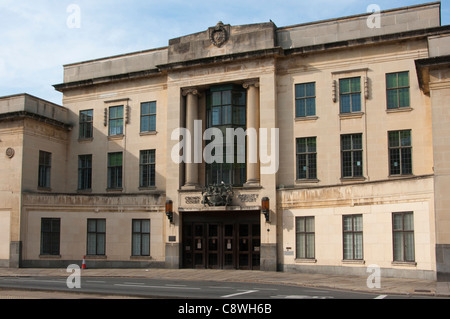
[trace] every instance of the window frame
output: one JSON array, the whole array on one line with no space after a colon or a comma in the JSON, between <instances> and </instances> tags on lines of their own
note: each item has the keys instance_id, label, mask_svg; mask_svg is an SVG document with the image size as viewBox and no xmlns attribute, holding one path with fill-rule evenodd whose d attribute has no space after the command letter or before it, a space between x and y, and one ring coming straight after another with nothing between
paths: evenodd
<instances>
[{"instance_id":1,"label":"window frame","mask_svg":"<svg viewBox=\"0 0 450 319\"><path fill-rule=\"evenodd\" d=\"M140 153L140 158L139 181L139 187L143 188L154 187L155 187L156 183L156 152L155 148L150 150L141 150ZM150 161L145 163L144 164L143 160L145 157L145 152L149 152L150 153L146 156L149 160L153 157L153 162ZM144 183L145 167L147 167L147 172L146 177L147 183Z\"/></svg>"},{"instance_id":2,"label":"window frame","mask_svg":"<svg viewBox=\"0 0 450 319\"><path fill-rule=\"evenodd\" d=\"M124 105L116 105L118 106L113 106L109 107L108 120L108 135L112 137L113 136L120 136L124 134ZM121 110L121 117L120 114L118 115L112 114L114 110Z\"/></svg>"},{"instance_id":3,"label":"window frame","mask_svg":"<svg viewBox=\"0 0 450 319\"><path fill-rule=\"evenodd\" d=\"M132 244L131 248L132 256L135 257L150 257L151 255L151 220L149 219L132 219L132 237L131 244ZM144 240L145 240L143 235L148 235L148 254L143 252L143 250L144 244L143 246ZM136 254L134 249L135 245L135 235L139 235L139 254ZM148 232L144 232L143 229L143 222L148 222ZM139 231L135 231L135 223L139 223Z\"/></svg>"},{"instance_id":4,"label":"window frame","mask_svg":"<svg viewBox=\"0 0 450 319\"><path fill-rule=\"evenodd\" d=\"M296 179L300 181L305 180L317 180L317 137L306 137L304 138L296 138ZM306 164L306 177L301 177L300 172L305 170L301 170L300 165L300 157L304 157ZM305 140L306 146L306 152L299 152L299 141ZM309 140L314 140L315 146L315 150L310 152L309 144Z\"/></svg>"},{"instance_id":5,"label":"window frame","mask_svg":"<svg viewBox=\"0 0 450 319\"><path fill-rule=\"evenodd\" d=\"M388 145L389 167L389 176L408 176L413 175L413 157L412 134L412 130L400 130L396 131L388 131ZM399 169L399 173L393 173L392 160L393 156L392 152L396 150L398 151L399 164L398 162ZM398 146L391 146L391 134L395 133L399 133L398 140ZM407 133L405 132L409 132L409 145L403 147L402 133ZM407 172L404 172L406 164L407 159L404 158L405 154L404 154L403 150L409 150L409 157L410 167L408 167Z\"/></svg>"},{"instance_id":6,"label":"window frame","mask_svg":"<svg viewBox=\"0 0 450 319\"><path fill-rule=\"evenodd\" d=\"M303 83L295 84L294 92L295 96L295 118L303 118L314 117L317 115L316 104L317 93L316 90L316 82L306 82L308 83ZM299 115L299 101L304 101L304 106L302 106L304 113L304 115ZM313 85L314 93L314 95L308 95L307 85ZM313 101L313 107L312 105L313 110L312 114L308 114L308 103L309 101ZM298 95L299 91L304 91L304 96L300 96Z\"/></svg>"},{"instance_id":7,"label":"window frame","mask_svg":"<svg viewBox=\"0 0 450 319\"><path fill-rule=\"evenodd\" d=\"M345 179L364 178L364 156L363 133L356 133L354 134L345 134L341 135L341 179ZM351 176L344 176L344 170L345 164L344 156L347 152L351 154L351 167L352 171ZM355 175L355 153L360 153L360 156L359 156L361 164L361 175ZM343 142L344 137L351 137L351 149L347 150L343 149L344 140ZM354 143L353 139L357 136L360 136L361 140L361 148L354 148Z\"/></svg>"},{"instance_id":8,"label":"window frame","mask_svg":"<svg viewBox=\"0 0 450 319\"><path fill-rule=\"evenodd\" d=\"M360 261L364 260L364 246L363 223L363 214L353 214L351 215L343 215L342 221L343 243L343 260L348 261ZM347 241L345 240L346 234L350 234L352 239L352 243L351 251L352 255L350 259L346 255L346 245ZM357 253L357 249L356 240L358 240L358 234L362 235L361 236L361 258L356 258ZM355 230L355 218L361 218L361 230ZM346 217L351 219L351 230L345 230L346 221Z\"/></svg>"},{"instance_id":9,"label":"window frame","mask_svg":"<svg viewBox=\"0 0 450 319\"><path fill-rule=\"evenodd\" d=\"M106 256L106 219L87 219L87 227L86 250L86 255L89 256ZM93 234L95 237L95 252L93 253L89 251L90 247L90 234ZM89 225L90 221L95 223L95 230L91 231ZM104 231L99 230L99 222L103 222L104 224ZM101 249L99 249L99 242L103 244L102 245ZM103 242L99 241L100 238L103 238ZM102 252L103 249L103 254Z\"/></svg>"},{"instance_id":10,"label":"window frame","mask_svg":"<svg viewBox=\"0 0 450 319\"><path fill-rule=\"evenodd\" d=\"M392 231L393 257L393 261L396 262L414 263L416 258L415 245L415 241L414 218L414 212L393 212L392 215ZM413 247L412 251L413 257L412 259L408 259L407 252L407 244L406 235L412 234L413 244L412 242ZM395 257L398 257L396 253L396 242L397 238L395 235L396 233L401 234L401 243L402 248L401 249L403 253L400 259ZM395 216L402 216L402 230L395 229ZM411 216L412 220L412 229L405 230L405 216Z\"/></svg>"},{"instance_id":11,"label":"window frame","mask_svg":"<svg viewBox=\"0 0 450 319\"><path fill-rule=\"evenodd\" d=\"M386 104L387 110L394 110L411 108L411 99L410 92L411 94L410 86L411 88L410 72L408 71L402 71L398 72L386 73ZM402 106L400 106L400 91L403 90L407 90L408 94L408 105ZM397 106L392 107L390 104L389 92L391 92L392 91L397 91ZM399 86L399 75L406 73L408 77L408 86ZM390 88L389 85L388 77L392 75L396 75L397 85L398 86Z\"/></svg>"},{"instance_id":12,"label":"window frame","mask_svg":"<svg viewBox=\"0 0 450 319\"><path fill-rule=\"evenodd\" d=\"M145 133L156 132L156 127L157 123L156 118L157 120L157 103L156 101L153 101L149 102L142 102L141 105L140 112L141 110L140 123L140 131L141 133ZM149 113L144 114L143 109L145 105L148 105L149 109ZM143 128L144 119L148 128L147 130ZM154 129L152 129L151 125L152 123L152 119L154 122ZM154 105L154 113L151 112L151 109Z\"/></svg>"},{"instance_id":13,"label":"window frame","mask_svg":"<svg viewBox=\"0 0 450 319\"><path fill-rule=\"evenodd\" d=\"M38 188L49 189L51 186L51 177L52 157L52 153L40 150L39 153L38 177Z\"/></svg>"},{"instance_id":14,"label":"window frame","mask_svg":"<svg viewBox=\"0 0 450 319\"><path fill-rule=\"evenodd\" d=\"M80 140L87 139L92 139L93 137L93 115L94 111L95 110L92 109L88 110L84 110L80 111L79 116L79 138ZM86 113L90 112L89 113L91 114L84 114Z\"/></svg>"},{"instance_id":15,"label":"window frame","mask_svg":"<svg viewBox=\"0 0 450 319\"><path fill-rule=\"evenodd\" d=\"M123 152L114 152L112 153L108 153L108 163L107 185L108 189L115 190L119 190L123 188ZM120 153L121 157L121 165L114 165L114 167L111 163L111 156L115 155L119 155ZM115 180L113 184L113 177L116 177L114 178Z\"/></svg>"},{"instance_id":16,"label":"window frame","mask_svg":"<svg viewBox=\"0 0 450 319\"><path fill-rule=\"evenodd\" d=\"M40 249L40 255L45 256L60 256L60 248L61 244L60 240L61 230L61 218L41 218L41 226ZM45 223L49 223L49 225L44 225ZM49 230L45 230L48 226ZM47 247L48 244L51 247Z\"/></svg>"},{"instance_id":17,"label":"window frame","mask_svg":"<svg viewBox=\"0 0 450 319\"><path fill-rule=\"evenodd\" d=\"M295 250L295 258L301 260L299 259L308 260L315 260L316 253L315 246L316 242L315 237L315 216L299 216L295 218L295 241L296 245ZM304 252L304 256L299 255L300 249L299 251L298 242L302 239L299 239L299 235L304 235L304 241L303 246ZM311 231L307 231L307 220L312 220L312 224L314 229ZM312 235L313 244L312 245L312 253L308 247L310 244L308 235ZM304 231L300 231L298 225L299 222L302 222L303 224Z\"/></svg>"},{"instance_id":18,"label":"window frame","mask_svg":"<svg viewBox=\"0 0 450 319\"><path fill-rule=\"evenodd\" d=\"M80 191L87 190L91 190L92 188L92 171L93 173L92 166L93 156L90 154L86 154L84 155L79 155L78 158L78 190ZM83 166L82 163L86 163Z\"/></svg>"},{"instance_id":19,"label":"window frame","mask_svg":"<svg viewBox=\"0 0 450 319\"><path fill-rule=\"evenodd\" d=\"M362 88L361 81L362 77L360 76L355 76L353 77L343 78L339 79L339 94L340 114L342 115L356 113L361 113L363 105L362 98L363 89ZM348 96L350 97L349 102L350 111L348 112L343 112L343 96ZM357 96L358 94L359 98L359 110L354 110L353 100L353 96ZM353 91L352 88L352 80L356 80L354 79L358 79L359 87L359 91ZM342 82L345 81L349 81L349 92L342 92L342 86L343 88Z\"/></svg>"}]
</instances>

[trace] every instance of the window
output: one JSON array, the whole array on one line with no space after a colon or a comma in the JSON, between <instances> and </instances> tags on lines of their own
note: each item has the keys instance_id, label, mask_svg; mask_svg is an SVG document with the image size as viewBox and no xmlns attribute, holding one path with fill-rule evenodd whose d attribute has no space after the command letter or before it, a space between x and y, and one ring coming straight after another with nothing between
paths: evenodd
<instances>
[{"instance_id":1,"label":"window","mask_svg":"<svg viewBox=\"0 0 450 319\"><path fill-rule=\"evenodd\" d=\"M156 131L156 102L147 102L141 104L141 132L152 132Z\"/></svg>"},{"instance_id":2,"label":"window","mask_svg":"<svg viewBox=\"0 0 450 319\"><path fill-rule=\"evenodd\" d=\"M122 174L123 154L121 153L111 153L109 154L108 155L108 188L111 189L118 189L122 188Z\"/></svg>"},{"instance_id":3,"label":"window","mask_svg":"<svg viewBox=\"0 0 450 319\"><path fill-rule=\"evenodd\" d=\"M132 256L150 256L150 220L132 220Z\"/></svg>"},{"instance_id":4,"label":"window","mask_svg":"<svg viewBox=\"0 0 450 319\"><path fill-rule=\"evenodd\" d=\"M295 98L296 118L301 117L316 116L316 93L315 82L312 83L298 84L295 87Z\"/></svg>"},{"instance_id":5,"label":"window","mask_svg":"<svg viewBox=\"0 0 450 319\"><path fill-rule=\"evenodd\" d=\"M341 79L339 84L340 94L340 103L341 113L346 113L361 112L361 79L362 78L358 77L353 78Z\"/></svg>"},{"instance_id":6,"label":"window","mask_svg":"<svg viewBox=\"0 0 450 319\"><path fill-rule=\"evenodd\" d=\"M155 150L145 150L140 152L140 187L150 187L155 186Z\"/></svg>"},{"instance_id":7,"label":"window","mask_svg":"<svg viewBox=\"0 0 450 319\"><path fill-rule=\"evenodd\" d=\"M41 236L40 255L49 255L56 256L60 255L60 218L41 218Z\"/></svg>"},{"instance_id":8,"label":"window","mask_svg":"<svg viewBox=\"0 0 450 319\"><path fill-rule=\"evenodd\" d=\"M401 72L399 73L391 73L386 75L387 93L387 109L396 109L406 107L410 107L410 93L409 72Z\"/></svg>"},{"instance_id":9,"label":"window","mask_svg":"<svg viewBox=\"0 0 450 319\"><path fill-rule=\"evenodd\" d=\"M80 111L79 122L79 138L82 139L89 139L93 137L93 110L88 110L84 111Z\"/></svg>"},{"instance_id":10,"label":"window","mask_svg":"<svg viewBox=\"0 0 450 319\"><path fill-rule=\"evenodd\" d=\"M343 254L344 260L363 260L363 220L362 215L349 215L347 216L343 216Z\"/></svg>"},{"instance_id":11,"label":"window","mask_svg":"<svg viewBox=\"0 0 450 319\"><path fill-rule=\"evenodd\" d=\"M47 152L41 151L39 153L39 164L38 183L38 187L43 188L50 188L51 162L52 154Z\"/></svg>"},{"instance_id":12,"label":"window","mask_svg":"<svg viewBox=\"0 0 450 319\"><path fill-rule=\"evenodd\" d=\"M241 86L227 85L222 86L212 87L207 93L207 112L206 116L207 120L206 128L217 128L225 133L228 128L235 129L242 128L245 132L246 128L246 92ZM230 184L236 186L242 186L246 180L246 141L239 143L236 137L234 145L234 161L227 162L227 147L225 139L223 142L223 158L222 162L216 161L206 164L206 185L221 184L221 183ZM207 144L212 143L207 140Z\"/></svg>"},{"instance_id":13,"label":"window","mask_svg":"<svg viewBox=\"0 0 450 319\"><path fill-rule=\"evenodd\" d=\"M393 213L393 241L394 261L403 262L414 262L415 260L414 226L413 213L411 212L406 212L402 213Z\"/></svg>"},{"instance_id":14,"label":"window","mask_svg":"<svg viewBox=\"0 0 450 319\"><path fill-rule=\"evenodd\" d=\"M389 157L390 175L412 175L412 155L411 130L405 130L403 131L394 131L388 133L389 145Z\"/></svg>"},{"instance_id":15,"label":"window","mask_svg":"<svg viewBox=\"0 0 450 319\"><path fill-rule=\"evenodd\" d=\"M363 155L362 134L352 134L350 135L342 135L341 138L342 174L342 178L363 177Z\"/></svg>"},{"instance_id":16,"label":"window","mask_svg":"<svg viewBox=\"0 0 450 319\"><path fill-rule=\"evenodd\" d=\"M310 138L301 138L297 139L297 180L308 179L317 179L317 158L316 141L316 137L312 137Z\"/></svg>"},{"instance_id":17,"label":"window","mask_svg":"<svg viewBox=\"0 0 450 319\"><path fill-rule=\"evenodd\" d=\"M122 106L117 106L113 107L109 107L109 134L110 136L121 135L123 134L124 118L124 107Z\"/></svg>"},{"instance_id":18,"label":"window","mask_svg":"<svg viewBox=\"0 0 450 319\"><path fill-rule=\"evenodd\" d=\"M80 155L78 161L78 190L90 190L92 187L92 155Z\"/></svg>"},{"instance_id":19,"label":"window","mask_svg":"<svg viewBox=\"0 0 450 319\"><path fill-rule=\"evenodd\" d=\"M314 217L296 217L296 259L315 259L315 232Z\"/></svg>"},{"instance_id":20,"label":"window","mask_svg":"<svg viewBox=\"0 0 450 319\"><path fill-rule=\"evenodd\" d=\"M106 219L88 219L87 224L87 255L95 256L96 255L105 256L106 232Z\"/></svg>"}]
</instances>

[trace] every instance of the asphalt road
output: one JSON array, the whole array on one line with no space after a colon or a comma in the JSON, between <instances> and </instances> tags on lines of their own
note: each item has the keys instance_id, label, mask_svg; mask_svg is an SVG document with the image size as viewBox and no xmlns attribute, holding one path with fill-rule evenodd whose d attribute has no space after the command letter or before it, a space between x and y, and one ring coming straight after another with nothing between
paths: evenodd
<instances>
[{"instance_id":1,"label":"asphalt road","mask_svg":"<svg viewBox=\"0 0 450 319\"><path fill-rule=\"evenodd\" d=\"M309 288L295 286L246 283L203 281L178 281L147 279L123 278L80 278L79 282L73 279L69 279L58 277L5 277L0 279L0 288L49 291L69 292L81 294L93 294L154 298L165 298L169 299L176 298L195 300L215 299L220 300L253 300L300 299L373 299L410 298L407 296L391 296L354 292ZM71 290L68 286L68 280L70 285L75 286ZM80 288L76 287L77 283L79 283Z\"/></svg>"}]
</instances>

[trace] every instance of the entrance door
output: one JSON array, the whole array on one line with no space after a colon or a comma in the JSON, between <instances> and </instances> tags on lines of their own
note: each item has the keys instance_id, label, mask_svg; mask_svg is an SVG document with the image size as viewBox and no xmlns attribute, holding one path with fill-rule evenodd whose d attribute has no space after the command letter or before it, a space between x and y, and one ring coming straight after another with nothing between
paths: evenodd
<instances>
[{"instance_id":1,"label":"entrance door","mask_svg":"<svg viewBox=\"0 0 450 319\"><path fill-rule=\"evenodd\" d=\"M186 219L183 224L183 268L237 269L256 270L260 268L260 223L249 218L241 220L228 217L228 221L232 218L233 222L227 221L223 221L224 218L207 218L210 220L205 220L202 218L197 218L193 215Z\"/></svg>"}]
</instances>

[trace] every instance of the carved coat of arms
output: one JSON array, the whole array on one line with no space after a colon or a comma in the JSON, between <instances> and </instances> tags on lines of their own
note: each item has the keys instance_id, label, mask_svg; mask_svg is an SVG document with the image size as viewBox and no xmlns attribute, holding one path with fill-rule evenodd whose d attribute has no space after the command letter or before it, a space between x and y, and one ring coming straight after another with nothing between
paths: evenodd
<instances>
[{"instance_id":1,"label":"carved coat of arms","mask_svg":"<svg viewBox=\"0 0 450 319\"><path fill-rule=\"evenodd\" d=\"M216 46L220 48L222 46L228 41L229 37L229 26L225 26L222 22L219 22L215 27L211 28L210 29L210 39L212 43Z\"/></svg>"},{"instance_id":2,"label":"carved coat of arms","mask_svg":"<svg viewBox=\"0 0 450 319\"><path fill-rule=\"evenodd\" d=\"M231 205L233 199L234 193L231 185L222 184L218 185L210 185L205 188L202 193L203 197L202 203L205 207L207 205L211 207L226 206Z\"/></svg>"}]
</instances>

